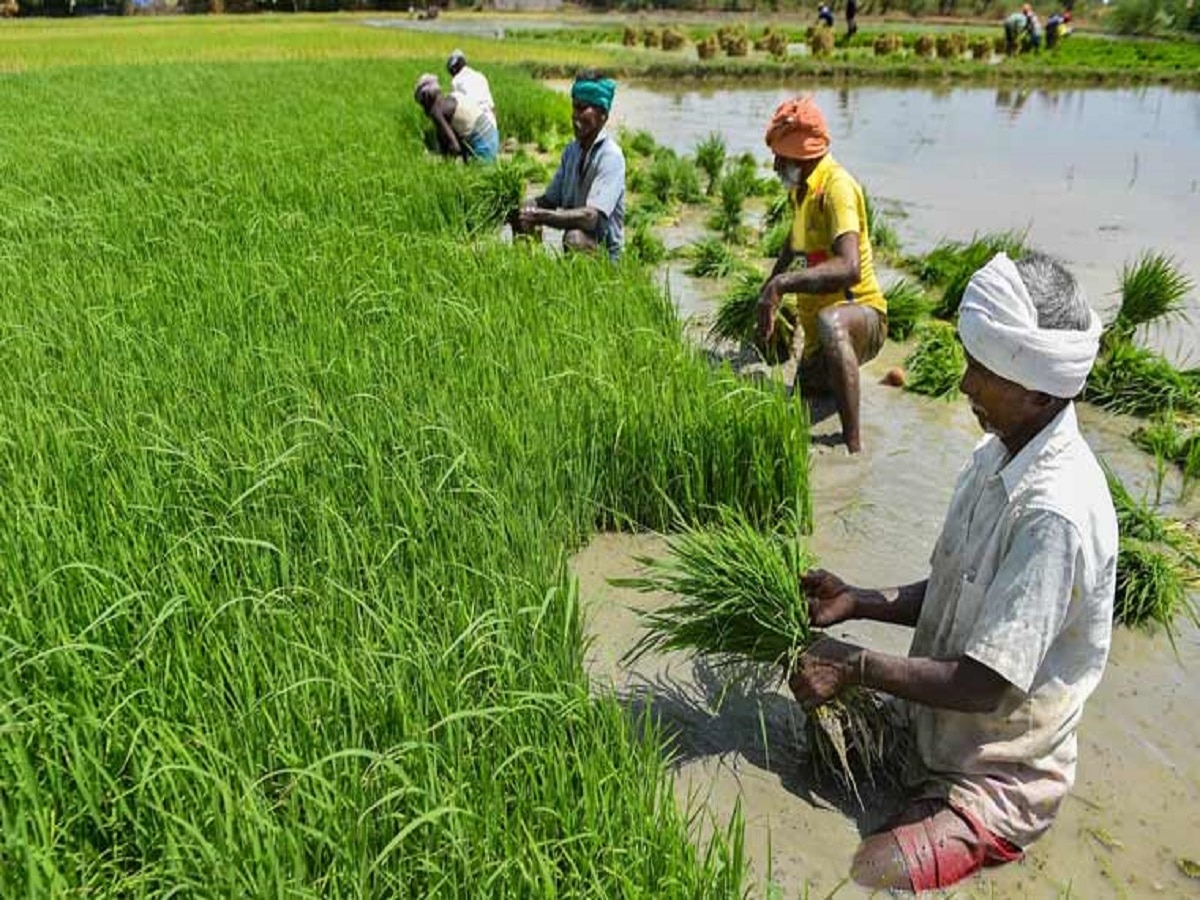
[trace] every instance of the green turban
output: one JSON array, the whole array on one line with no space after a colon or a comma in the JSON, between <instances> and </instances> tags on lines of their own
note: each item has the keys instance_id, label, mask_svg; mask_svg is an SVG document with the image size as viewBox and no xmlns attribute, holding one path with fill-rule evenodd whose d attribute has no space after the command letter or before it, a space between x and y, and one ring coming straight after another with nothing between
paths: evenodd
<instances>
[{"instance_id":1,"label":"green turban","mask_svg":"<svg viewBox=\"0 0 1200 900\"><path fill-rule=\"evenodd\" d=\"M616 88L616 82L608 78L589 79L577 78L572 86L571 95L572 101L602 108L606 113L611 110Z\"/></svg>"}]
</instances>

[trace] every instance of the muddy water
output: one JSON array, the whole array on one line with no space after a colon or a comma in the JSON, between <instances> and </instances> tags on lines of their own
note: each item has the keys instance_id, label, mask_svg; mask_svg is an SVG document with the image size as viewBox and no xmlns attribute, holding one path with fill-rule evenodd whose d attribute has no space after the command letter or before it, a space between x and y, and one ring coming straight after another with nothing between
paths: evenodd
<instances>
[{"instance_id":1,"label":"muddy water","mask_svg":"<svg viewBox=\"0 0 1200 900\"><path fill-rule=\"evenodd\" d=\"M636 573L635 555L663 555L664 543L656 536L601 535L571 561L588 608L588 671L598 691L615 692L635 710L651 708L673 739L673 768L678 803L699 813L698 838L727 823L739 803L746 820L746 845L758 897L767 895L768 876L783 897L865 896L844 878L859 837L895 810L896 796L864 789L865 808L806 779L802 765L798 707L772 685L753 696L725 694L715 673L679 654L649 656L630 666L620 660L641 634L636 612L666 602L670 598L614 588L606 579ZM1087 707L1081 730L1078 782L1052 831L1019 863L975 878L954 895L970 897L1196 897L1199 885L1180 872L1178 859L1200 860L1200 716L1195 716L1196 672L1200 670L1200 632L1188 626L1178 642L1178 660L1166 639L1118 629L1106 677ZM877 384L884 371L903 355L903 348L891 345L863 371L864 455L854 458L820 441L837 429L832 421L817 424L812 473L816 528L812 545L824 565L866 585L889 585L923 578L957 470L980 435L964 402L933 402ZM1082 408L1081 423L1092 445L1113 451L1131 478L1145 469L1136 453L1125 455L1122 424ZM885 651L905 653L910 632L874 623L857 623L844 629L845 636Z\"/></svg>"},{"instance_id":2,"label":"muddy water","mask_svg":"<svg viewBox=\"0 0 1200 900\"><path fill-rule=\"evenodd\" d=\"M768 161L761 135L776 103L801 91L812 91L828 116L834 152L889 212L905 249L923 253L942 238L964 239L982 231L1028 230L1029 242L1070 262L1099 310L1112 307L1120 267L1147 249L1173 254L1195 280L1200 275L1200 93L1153 88L1111 90L948 87L944 89L867 86L832 88L797 82L763 88L622 84L613 113L614 124L651 131L659 141L686 153L712 131L723 135L731 152L749 151ZM1193 292L1191 326L1159 331L1151 341L1178 361L1200 366L1200 292Z\"/></svg>"}]
</instances>

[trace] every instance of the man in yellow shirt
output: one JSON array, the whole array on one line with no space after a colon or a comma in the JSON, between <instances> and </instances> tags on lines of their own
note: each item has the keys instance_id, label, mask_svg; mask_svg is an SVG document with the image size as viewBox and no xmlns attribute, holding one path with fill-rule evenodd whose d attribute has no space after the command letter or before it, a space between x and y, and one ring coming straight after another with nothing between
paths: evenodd
<instances>
[{"instance_id":1,"label":"man in yellow shirt","mask_svg":"<svg viewBox=\"0 0 1200 900\"><path fill-rule=\"evenodd\" d=\"M829 153L830 140L824 116L810 96L784 101L777 109L766 131L766 143L775 155L774 169L790 194L795 213L792 232L761 291L758 307L759 336L765 343L774 331L776 315L784 294L798 294L799 323L804 333L804 345L794 385L806 394L832 392L841 421L843 438L850 453L859 453L862 445L859 424L859 366L877 355L886 337L886 303L875 276L863 192L855 180ZM806 266L790 271L796 258L802 258Z\"/></svg>"}]
</instances>

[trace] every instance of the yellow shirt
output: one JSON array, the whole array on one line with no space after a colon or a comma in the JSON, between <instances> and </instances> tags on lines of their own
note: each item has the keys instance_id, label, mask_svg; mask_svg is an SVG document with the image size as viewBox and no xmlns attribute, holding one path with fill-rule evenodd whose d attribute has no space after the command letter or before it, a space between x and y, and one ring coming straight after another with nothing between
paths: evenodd
<instances>
[{"instance_id":1,"label":"yellow shirt","mask_svg":"<svg viewBox=\"0 0 1200 900\"><path fill-rule=\"evenodd\" d=\"M807 189L797 209L795 188L790 193L795 214L790 239L791 249L805 257L807 266L812 267L833 257L833 241L845 233L856 232L859 236L860 280L847 292L828 294L796 294L800 325L804 333L803 358L808 357L820 347L816 318L820 310L838 303L855 302L874 308L886 317L886 302L875 276L864 198L861 189L853 177L828 153L807 179Z\"/></svg>"}]
</instances>

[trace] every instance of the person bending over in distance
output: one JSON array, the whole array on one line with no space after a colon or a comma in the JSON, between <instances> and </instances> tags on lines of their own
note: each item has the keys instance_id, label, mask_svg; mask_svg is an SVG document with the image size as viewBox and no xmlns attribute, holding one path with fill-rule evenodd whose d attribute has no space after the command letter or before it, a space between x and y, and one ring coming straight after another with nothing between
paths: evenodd
<instances>
[{"instance_id":1,"label":"person bending over in distance","mask_svg":"<svg viewBox=\"0 0 1200 900\"><path fill-rule=\"evenodd\" d=\"M444 156L459 157L468 162L474 160L490 163L497 160L499 149L499 136L493 121L483 113L479 106L457 91L443 96L437 77L432 74L423 74L416 83L415 98L434 125L440 151Z\"/></svg>"},{"instance_id":2,"label":"person bending over in distance","mask_svg":"<svg viewBox=\"0 0 1200 900\"><path fill-rule=\"evenodd\" d=\"M824 116L812 98L807 96L783 102L776 110L766 130L766 143L775 155L774 170L789 193L794 214L792 231L761 291L758 306L758 336L765 344L774 332L776 313L785 294L798 294L799 322L804 332L804 343L794 385L806 395L832 392L841 421L843 439L851 454L862 450L859 422L859 366L876 356L886 337L886 302L875 276L864 196L856 180L829 154L830 138ZM806 267L792 271L792 263L802 257Z\"/></svg>"},{"instance_id":3,"label":"person bending over in distance","mask_svg":"<svg viewBox=\"0 0 1200 900\"><path fill-rule=\"evenodd\" d=\"M452 79L452 91L465 96L477 105L484 114L489 117L493 125L498 127L494 101L487 78L480 72L467 65L466 57L461 50L455 49L447 59L447 69Z\"/></svg>"},{"instance_id":4,"label":"person bending over in distance","mask_svg":"<svg viewBox=\"0 0 1200 900\"><path fill-rule=\"evenodd\" d=\"M623 245L625 178L625 160L619 145L605 130L616 89L615 81L588 70L579 74L573 83L571 94L573 106L572 125L575 138L564 150L559 166L545 192L517 212L514 230L517 234L530 233L542 226L563 230L563 248L568 251L594 251L603 247L612 260L619 259Z\"/></svg>"},{"instance_id":5,"label":"person bending over in distance","mask_svg":"<svg viewBox=\"0 0 1200 900\"><path fill-rule=\"evenodd\" d=\"M1118 545L1117 523L1104 473L1078 429L1073 400L1081 391L1098 349L1101 325L1073 276L1049 256L1030 255L1015 263L1001 253L973 275L962 301L958 329L969 363L960 385L986 434L961 472L932 557L928 580L880 591L853 587L829 572L814 570L801 577L813 623L823 627L859 617L915 627L906 659L829 639L821 640L799 659L788 680L797 699L808 708L826 702L853 684L898 696L914 737L907 806L895 819L862 842L851 865L854 880L870 888L922 891L945 887L985 867L1014 860L1050 827L1075 778L1078 726L1085 702L1101 679L1110 646Z\"/></svg>"}]
</instances>

